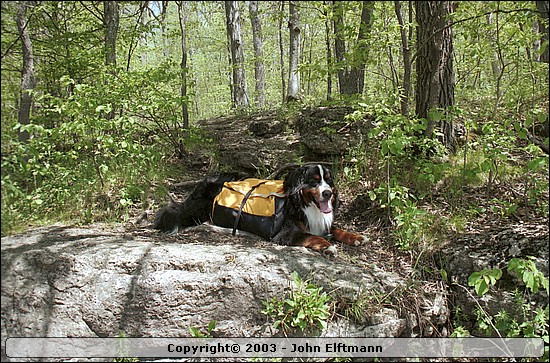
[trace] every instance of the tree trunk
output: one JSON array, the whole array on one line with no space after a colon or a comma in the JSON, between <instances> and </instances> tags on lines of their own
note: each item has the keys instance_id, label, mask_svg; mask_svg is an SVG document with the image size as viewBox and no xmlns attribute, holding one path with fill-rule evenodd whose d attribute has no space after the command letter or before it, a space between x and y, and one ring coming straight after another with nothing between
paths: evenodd
<instances>
[{"instance_id":1,"label":"tree trunk","mask_svg":"<svg viewBox=\"0 0 550 363\"><path fill-rule=\"evenodd\" d=\"M135 33L137 33L137 25L141 26L145 29L149 20L149 14L147 6L148 3L144 2L142 6L142 11L140 20L140 24L136 24ZM142 67L146 68L149 62L149 56L148 52L141 52L140 57ZM146 36L140 36L139 40L137 41L139 42L141 46L146 47L147 43L147 39Z\"/></svg>"},{"instance_id":2,"label":"tree trunk","mask_svg":"<svg viewBox=\"0 0 550 363\"><path fill-rule=\"evenodd\" d=\"M287 102L298 100L301 98L300 91L300 74L298 69L300 57L300 18L298 10L296 8L296 1L289 1L289 15L290 41L289 64L288 93L287 91Z\"/></svg>"},{"instance_id":3,"label":"tree trunk","mask_svg":"<svg viewBox=\"0 0 550 363\"><path fill-rule=\"evenodd\" d=\"M186 20L184 8L184 1L178 1L178 12L179 22L181 34L181 47L182 51L181 66L181 75L182 79L181 90L181 96L183 100L182 105L182 111L183 127L188 130L189 126L188 105L187 98L187 55L186 32Z\"/></svg>"},{"instance_id":4,"label":"tree trunk","mask_svg":"<svg viewBox=\"0 0 550 363\"><path fill-rule=\"evenodd\" d=\"M255 55L255 102L257 107L262 108L265 106L265 71L264 67L263 44L261 22L258 13L258 1L249 1L249 9L252 27L253 37L253 43Z\"/></svg>"},{"instance_id":5,"label":"tree trunk","mask_svg":"<svg viewBox=\"0 0 550 363\"><path fill-rule=\"evenodd\" d=\"M361 19L354 52L346 52L345 40L348 36L344 26L344 10L341 1L333 1L334 15L335 51L336 60L339 64L338 75L340 94L352 95L357 94L362 94L364 87L364 73L368 50L366 39L370 31L372 14L374 3L370 1L363 1L362 6Z\"/></svg>"},{"instance_id":6,"label":"tree trunk","mask_svg":"<svg viewBox=\"0 0 550 363\"><path fill-rule=\"evenodd\" d=\"M542 18L547 21L549 17L549 1L536 1L536 5ZM540 26L540 30L542 34L541 40L541 44L544 44L544 42L548 42L549 40L550 31L545 22L541 21L539 25ZM549 56L549 50L550 46L548 44L540 56L539 61L549 63L550 59Z\"/></svg>"},{"instance_id":7,"label":"tree trunk","mask_svg":"<svg viewBox=\"0 0 550 363\"><path fill-rule=\"evenodd\" d=\"M400 3L399 1L394 1L395 10L400 28L401 42L403 58L403 82L402 87L400 91L400 98L401 114L407 118L409 114L409 99L411 84L411 51L409 45L409 39L407 35L405 22L404 21Z\"/></svg>"},{"instance_id":8,"label":"tree trunk","mask_svg":"<svg viewBox=\"0 0 550 363\"><path fill-rule=\"evenodd\" d=\"M167 9L169 1L163 0L164 1L160 1L161 10L159 18L160 22L161 31L161 35L163 48L163 55L166 59L170 55L169 42L167 28L167 20L166 22Z\"/></svg>"},{"instance_id":9,"label":"tree trunk","mask_svg":"<svg viewBox=\"0 0 550 363\"><path fill-rule=\"evenodd\" d=\"M116 65L116 43L117 35L119 24L119 14L117 1L104 1L104 18L103 18L105 29L106 27L105 36L105 63L107 66L112 65Z\"/></svg>"},{"instance_id":10,"label":"tree trunk","mask_svg":"<svg viewBox=\"0 0 550 363\"><path fill-rule=\"evenodd\" d=\"M327 101L330 101L332 98L332 69L333 65L332 58L332 52L330 38L330 23L328 10L322 15L325 15L325 38L326 48L327 70ZM323 1L324 8L327 8L327 1Z\"/></svg>"},{"instance_id":11,"label":"tree trunk","mask_svg":"<svg viewBox=\"0 0 550 363\"><path fill-rule=\"evenodd\" d=\"M242 40L240 20L240 15L238 7L238 1L224 1L225 7L227 31L229 43L231 59L232 77L232 83L231 88L232 90L233 108L242 109L249 106L249 102L244 64L244 49Z\"/></svg>"},{"instance_id":12,"label":"tree trunk","mask_svg":"<svg viewBox=\"0 0 550 363\"><path fill-rule=\"evenodd\" d=\"M347 75L348 73L348 66L345 59L346 51L345 38L343 34L344 24L343 15L344 17L344 11L340 1L333 1L333 26L335 38L334 45L336 62L338 63L338 82L340 94L349 94L351 89L348 85L349 83Z\"/></svg>"},{"instance_id":13,"label":"tree trunk","mask_svg":"<svg viewBox=\"0 0 550 363\"><path fill-rule=\"evenodd\" d=\"M116 42L119 24L119 10L117 1L104 1L104 11L103 18L105 29L105 64L113 74L115 73L116 59ZM113 119L115 115L115 107L113 104L111 111L104 116L108 119Z\"/></svg>"},{"instance_id":14,"label":"tree trunk","mask_svg":"<svg viewBox=\"0 0 550 363\"><path fill-rule=\"evenodd\" d=\"M498 51L494 51L494 55L491 64L492 74L495 80L499 78L501 74L500 59ZM491 45L492 49L499 49L499 41L492 36L488 36L491 41ZM494 23L493 18L494 13L489 13L486 18L487 20L487 24L491 25ZM498 32L498 22L497 25L497 34ZM499 94L496 98L500 98Z\"/></svg>"},{"instance_id":15,"label":"tree trunk","mask_svg":"<svg viewBox=\"0 0 550 363\"><path fill-rule=\"evenodd\" d=\"M353 69L353 73L356 78L356 94L362 94L364 89L365 67L366 61L368 57L368 45L367 38L370 33L372 26L372 17L374 6L374 1L362 1L362 10L361 17L357 39L357 44L354 59L358 63Z\"/></svg>"},{"instance_id":16,"label":"tree trunk","mask_svg":"<svg viewBox=\"0 0 550 363\"><path fill-rule=\"evenodd\" d=\"M280 1L280 12L278 28L279 44L280 66L280 70L282 97L283 104L286 100L286 83L285 79L284 58L283 32L282 30L283 18L285 1Z\"/></svg>"},{"instance_id":17,"label":"tree trunk","mask_svg":"<svg viewBox=\"0 0 550 363\"><path fill-rule=\"evenodd\" d=\"M415 1L417 28L417 50L416 71L417 75L416 92L416 112L418 117L427 119L427 127L425 131L426 136L431 138L436 126L436 122L440 121L440 130L443 134L443 142L452 153L456 148L455 128L452 119L447 112L454 104L454 93L455 81L453 63L453 50L451 24L449 17L451 10L451 2L445 1ZM433 112L437 110L444 112Z\"/></svg>"},{"instance_id":18,"label":"tree trunk","mask_svg":"<svg viewBox=\"0 0 550 363\"><path fill-rule=\"evenodd\" d=\"M30 38L26 13L27 7L30 6L30 2L26 1L20 1L18 4L17 16L16 20L19 34L22 44L23 65L22 70L21 87L20 100L18 114L18 121L21 126L29 125L30 121L30 113L33 99L32 92L35 86L34 63L34 59L32 43ZM29 134L28 131L19 129L18 138L20 142L27 142L29 138Z\"/></svg>"}]
</instances>

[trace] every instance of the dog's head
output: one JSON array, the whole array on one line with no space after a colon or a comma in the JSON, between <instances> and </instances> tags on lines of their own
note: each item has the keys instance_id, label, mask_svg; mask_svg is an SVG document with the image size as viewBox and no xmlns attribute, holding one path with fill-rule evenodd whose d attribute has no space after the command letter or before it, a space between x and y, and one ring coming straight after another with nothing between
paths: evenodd
<instances>
[{"instance_id":1,"label":"dog's head","mask_svg":"<svg viewBox=\"0 0 550 363\"><path fill-rule=\"evenodd\" d=\"M284 182L285 191L289 197L300 203L301 206L315 205L322 213L327 214L333 213L337 207L338 201L338 196L337 191L334 185L332 171L326 167L320 164L308 164L292 171L286 178Z\"/></svg>"}]
</instances>

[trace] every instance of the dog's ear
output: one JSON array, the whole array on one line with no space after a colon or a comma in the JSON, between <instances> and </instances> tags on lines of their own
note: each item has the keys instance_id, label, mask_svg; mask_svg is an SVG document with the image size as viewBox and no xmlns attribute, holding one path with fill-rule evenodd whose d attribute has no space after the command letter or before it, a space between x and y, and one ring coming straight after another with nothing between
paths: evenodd
<instances>
[{"instance_id":1,"label":"dog's ear","mask_svg":"<svg viewBox=\"0 0 550 363\"><path fill-rule=\"evenodd\" d=\"M332 189L333 193L333 211L335 214L338 210L338 209L340 202L338 194L338 190L337 189L333 187Z\"/></svg>"},{"instance_id":2,"label":"dog's ear","mask_svg":"<svg viewBox=\"0 0 550 363\"><path fill-rule=\"evenodd\" d=\"M286 177L284 181L284 188L285 192L288 196L298 194L302 188L306 178L307 168L303 166L291 171Z\"/></svg>"}]
</instances>

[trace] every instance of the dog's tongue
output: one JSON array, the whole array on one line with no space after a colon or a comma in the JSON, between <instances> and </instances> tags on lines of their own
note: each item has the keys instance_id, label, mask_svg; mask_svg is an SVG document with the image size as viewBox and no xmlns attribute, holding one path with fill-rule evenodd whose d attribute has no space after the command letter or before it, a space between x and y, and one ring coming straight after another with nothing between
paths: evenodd
<instances>
[{"instance_id":1,"label":"dog's tongue","mask_svg":"<svg viewBox=\"0 0 550 363\"><path fill-rule=\"evenodd\" d=\"M329 203L329 200L325 200L327 201L320 201L319 204L320 207L320 211L324 213L329 213L332 211L331 207Z\"/></svg>"}]
</instances>

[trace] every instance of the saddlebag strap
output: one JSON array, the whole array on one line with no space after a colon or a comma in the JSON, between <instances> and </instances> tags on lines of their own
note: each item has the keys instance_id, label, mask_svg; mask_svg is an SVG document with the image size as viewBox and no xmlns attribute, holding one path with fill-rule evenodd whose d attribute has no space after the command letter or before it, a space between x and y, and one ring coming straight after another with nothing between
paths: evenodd
<instances>
[{"instance_id":1,"label":"saddlebag strap","mask_svg":"<svg viewBox=\"0 0 550 363\"><path fill-rule=\"evenodd\" d=\"M267 182L268 181L263 181L252 187L247 193L244 197L242 202L240 206L236 217L235 220L232 232L232 235L235 236L238 225L239 222L242 214L242 211L248 199L254 190L261 185Z\"/></svg>"}]
</instances>

